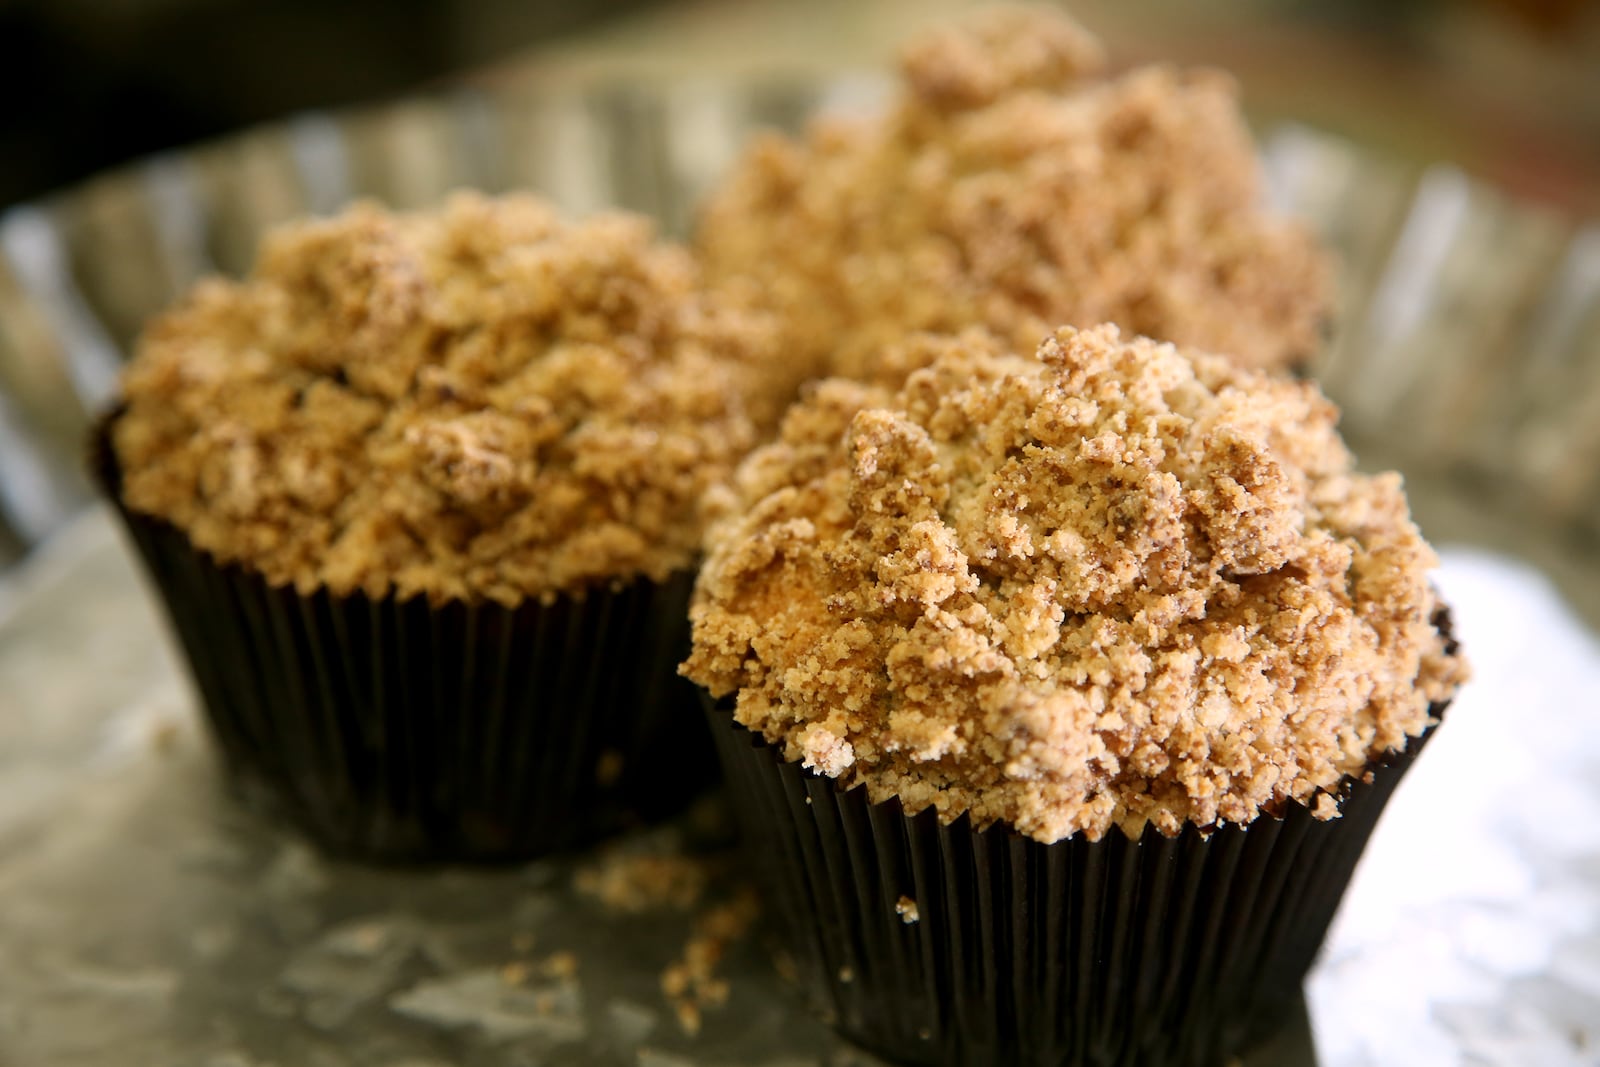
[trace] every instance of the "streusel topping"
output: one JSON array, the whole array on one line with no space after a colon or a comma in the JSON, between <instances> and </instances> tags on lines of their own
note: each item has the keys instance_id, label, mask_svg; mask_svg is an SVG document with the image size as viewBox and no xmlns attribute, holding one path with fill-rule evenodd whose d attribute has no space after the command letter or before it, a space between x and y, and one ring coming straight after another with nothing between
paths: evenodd
<instances>
[{"instance_id":1,"label":"streusel topping","mask_svg":"<svg viewBox=\"0 0 1600 1067\"><path fill-rule=\"evenodd\" d=\"M736 719L784 748L787 757L915 812L932 804L947 821L967 812L980 827L1000 820L1041 841L1124 830L1247 822L1292 800L1331 818L1340 781L1427 728L1431 703L1448 697L1465 673L1433 622L1439 604L1427 578L1436 560L1410 519L1398 474L1358 475L1335 429L1336 411L1316 388L1138 337L1125 343L1111 326L1057 332L1029 359L1007 354L981 331L935 343L945 350L895 391L853 383L826 383L791 412L781 439L752 455L740 475L746 492L766 494L719 538L697 584L693 652L683 672L719 696L736 694Z\"/></svg>"},{"instance_id":2,"label":"streusel topping","mask_svg":"<svg viewBox=\"0 0 1600 1067\"><path fill-rule=\"evenodd\" d=\"M701 541L701 499L777 420L795 382L780 374L770 318L731 307L703 290L688 252L653 242L650 223L616 214L571 225L533 198L460 195L438 213L392 214L366 204L333 219L288 226L267 238L252 276L242 283L208 280L148 328L122 382L126 409L112 428L126 504L180 526L198 547L301 589L516 602L644 575L657 579L694 561Z\"/></svg>"},{"instance_id":3,"label":"streusel topping","mask_svg":"<svg viewBox=\"0 0 1600 1067\"><path fill-rule=\"evenodd\" d=\"M709 276L741 286L750 301L777 309L814 375L878 377L880 352L910 332L985 326L1022 352L1062 322L1084 327L1112 321L1133 332L1226 354L1248 365L1280 368L1313 355L1329 308L1328 268L1307 232L1264 212L1259 166L1227 75L1149 67L1107 80L1099 43L1052 9L1001 6L911 42L901 56L899 93L882 116L818 120L799 142L773 135L759 139L707 204L696 239Z\"/></svg>"}]
</instances>

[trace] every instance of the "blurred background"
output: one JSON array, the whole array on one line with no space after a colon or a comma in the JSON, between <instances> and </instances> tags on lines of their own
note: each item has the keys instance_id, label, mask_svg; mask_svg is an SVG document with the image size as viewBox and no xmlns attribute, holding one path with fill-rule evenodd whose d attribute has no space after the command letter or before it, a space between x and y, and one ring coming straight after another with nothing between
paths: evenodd
<instances>
[{"instance_id":1,"label":"blurred background","mask_svg":"<svg viewBox=\"0 0 1600 1067\"><path fill-rule=\"evenodd\" d=\"M734 71L778 77L875 66L908 30L969 5L958 0L592 0L577 4L538 0L233 0L0 0L0 207L54 190L121 162L304 110L364 102L459 81L568 83L595 78ZM1319 0L1080 0L1067 6L1110 42L1121 64L1158 58L1218 64L1240 76L1251 112L1265 121L1288 115L1414 158L1453 160L1501 185L1581 215L1600 213L1600 4L1589 0Z\"/></svg>"}]
</instances>

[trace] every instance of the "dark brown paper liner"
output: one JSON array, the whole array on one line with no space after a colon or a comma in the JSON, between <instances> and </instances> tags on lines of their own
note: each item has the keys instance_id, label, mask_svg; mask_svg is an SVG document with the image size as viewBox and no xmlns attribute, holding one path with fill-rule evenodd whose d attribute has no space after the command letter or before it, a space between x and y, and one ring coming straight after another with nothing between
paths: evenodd
<instances>
[{"instance_id":1,"label":"dark brown paper liner","mask_svg":"<svg viewBox=\"0 0 1600 1067\"><path fill-rule=\"evenodd\" d=\"M898 800L871 804L863 787L841 792L835 781L806 770L706 699L706 708L751 855L764 870L775 922L786 937L812 1006L844 1036L893 1061L911 1064L1196 1067L1220 1064L1270 1034L1289 1014L1363 848L1389 796L1431 732L1371 766L1370 781L1348 780L1340 819L1320 821L1296 804L1281 819L1263 815L1248 827L1226 826L1207 835L1191 825L1171 839L1150 828L1137 842L1114 830L1097 843L1073 837L1047 846L999 825L975 832L965 816L945 826L931 808L906 817ZM907 925L895 909L902 896L915 902L918 920Z\"/></svg>"},{"instance_id":2,"label":"dark brown paper liner","mask_svg":"<svg viewBox=\"0 0 1600 1067\"><path fill-rule=\"evenodd\" d=\"M281 814L335 854L382 861L505 861L537 856L674 813L716 779L715 758L690 686L674 673L688 646L687 604L694 575L682 571L661 584L640 579L624 587L508 608L499 604L340 596L273 586L250 568L221 564L168 522L129 510L120 503L120 478L106 434L107 419L94 436L92 465L139 551L181 642L231 781L248 799Z\"/></svg>"}]
</instances>

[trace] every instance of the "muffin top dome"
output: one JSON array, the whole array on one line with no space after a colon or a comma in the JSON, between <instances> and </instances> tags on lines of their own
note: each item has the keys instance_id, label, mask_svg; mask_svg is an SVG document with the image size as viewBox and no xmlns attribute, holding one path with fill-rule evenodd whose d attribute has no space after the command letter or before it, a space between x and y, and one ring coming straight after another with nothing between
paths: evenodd
<instances>
[{"instance_id":1,"label":"muffin top dome","mask_svg":"<svg viewBox=\"0 0 1600 1067\"><path fill-rule=\"evenodd\" d=\"M435 214L394 214L363 204L334 219L290 225L267 237L252 275L243 282L208 280L148 327L123 378L124 410L111 427L126 505L177 524L198 547L301 589L516 602L644 575L657 579L694 561L702 539L701 498L778 418L790 387L775 373L772 323L760 314L738 311L701 289L695 266L685 250L655 243L646 220L620 214L569 225L539 200L460 195Z\"/></svg>"},{"instance_id":2,"label":"muffin top dome","mask_svg":"<svg viewBox=\"0 0 1600 1067\"><path fill-rule=\"evenodd\" d=\"M808 359L816 376L877 377L879 352L915 330L950 332L982 325L1024 352L1057 325L1114 322L1132 332L1218 352L1252 366L1275 367L1304 361L1315 352L1329 307L1327 265L1308 234L1263 212L1259 166L1227 75L1150 66L1108 79L1100 44L1063 16L1047 8L998 6L912 41L901 53L898 90L882 115L817 120L799 142L773 135L758 140L707 204L695 239L709 276L742 286L751 301L780 311L798 358Z\"/></svg>"},{"instance_id":3,"label":"muffin top dome","mask_svg":"<svg viewBox=\"0 0 1600 1067\"><path fill-rule=\"evenodd\" d=\"M1398 475L1359 475L1335 430L1336 411L1314 387L1102 327L1060 330L1024 359L980 333L917 342L937 351L897 389L839 380L822 384L789 415L780 440L751 455L739 477L754 506L721 529L697 586L693 652L683 672L719 696L736 694L735 717L810 767L916 811L932 805L946 821L967 812L978 827L1001 821L1044 843L1080 833L1097 840L1114 824L1135 836L1149 824L1170 835L1186 824L1245 823L1292 800L1332 818L1339 781L1427 728L1431 703L1448 697L1465 671L1435 624L1441 608L1426 576L1436 559L1410 519Z\"/></svg>"}]
</instances>

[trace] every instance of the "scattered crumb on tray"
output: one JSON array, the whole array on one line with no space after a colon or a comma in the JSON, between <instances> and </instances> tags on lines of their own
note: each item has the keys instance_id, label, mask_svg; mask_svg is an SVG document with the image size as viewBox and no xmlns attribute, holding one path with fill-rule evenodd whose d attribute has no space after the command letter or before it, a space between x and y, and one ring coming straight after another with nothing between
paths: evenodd
<instances>
[{"instance_id":1,"label":"scattered crumb on tray","mask_svg":"<svg viewBox=\"0 0 1600 1067\"><path fill-rule=\"evenodd\" d=\"M623 914L641 914L665 910L684 911L694 906L704 894L711 869L705 859L672 852L639 853L612 847L593 862L579 868L574 875L574 888L580 895L592 899L608 910Z\"/></svg>"},{"instance_id":2,"label":"scattered crumb on tray","mask_svg":"<svg viewBox=\"0 0 1600 1067\"><path fill-rule=\"evenodd\" d=\"M702 1026L702 1009L718 1007L725 1003L729 994L729 982L718 974L718 966L730 946L746 935L760 912L759 899L754 889L748 885L740 888L732 898L707 909L696 918L693 930L680 956L663 971L660 978L661 989L673 1008L683 1031L691 1036L697 1034Z\"/></svg>"}]
</instances>

